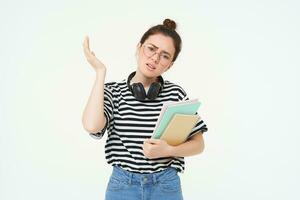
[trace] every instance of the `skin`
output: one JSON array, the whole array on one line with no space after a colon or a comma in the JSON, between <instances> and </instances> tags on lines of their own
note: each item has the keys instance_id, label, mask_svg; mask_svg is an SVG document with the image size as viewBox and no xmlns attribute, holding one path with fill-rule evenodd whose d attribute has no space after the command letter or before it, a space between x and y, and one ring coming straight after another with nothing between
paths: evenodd
<instances>
[{"instance_id":1,"label":"skin","mask_svg":"<svg viewBox=\"0 0 300 200\"><path fill-rule=\"evenodd\" d=\"M139 43L137 46L137 62L138 68L137 66L136 74L131 81L136 82L140 82L145 86L143 87L148 87L151 83L156 81L156 77L160 76L161 75L165 72L170 69L173 64L170 59L170 63L165 66L164 66L160 64L159 55L162 51L168 52L171 56L174 55L175 51L172 38L165 36L161 34L154 34L156 35L152 35L143 43L146 44L152 44L158 47L157 52L156 54L155 54L151 57L150 58L145 55L144 56L142 44ZM155 67L156 69L152 71L149 71L147 66L146 63L148 63Z\"/></svg>"},{"instance_id":2,"label":"skin","mask_svg":"<svg viewBox=\"0 0 300 200\"><path fill-rule=\"evenodd\" d=\"M144 44L149 43L153 44L158 48L156 53L151 57L144 56L142 44L138 44L136 49L137 63L136 75L133 77L132 82L141 82L146 89L152 82L156 81L157 77L161 75L165 72L170 69L174 62L171 62L165 66L161 65L159 58L159 54L163 51L170 53L173 56L175 52L175 49L172 38L161 34L150 35L144 43ZM143 152L146 157L150 159L162 157L185 157L194 155L202 153L204 149L204 142L203 137L201 132L198 132L190 138L185 142L179 145L175 146L168 145L164 140L156 139L146 139L143 144ZM97 58L94 52L90 50L89 43L89 38L85 37L83 44L83 48L85 56L87 60L94 69L96 73L97 77L101 77L99 79L103 80L106 73L106 68L104 64ZM145 63L149 63L156 68L150 71ZM105 117L102 121L105 123Z\"/></svg>"}]
</instances>

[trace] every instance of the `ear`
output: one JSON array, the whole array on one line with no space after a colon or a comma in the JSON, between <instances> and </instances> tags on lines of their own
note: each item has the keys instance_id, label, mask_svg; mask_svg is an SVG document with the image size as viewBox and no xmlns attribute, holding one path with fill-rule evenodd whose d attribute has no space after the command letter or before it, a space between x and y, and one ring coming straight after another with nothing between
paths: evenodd
<instances>
[{"instance_id":1,"label":"ear","mask_svg":"<svg viewBox=\"0 0 300 200\"><path fill-rule=\"evenodd\" d=\"M137 52L141 47L142 46L140 42L139 42L136 47Z\"/></svg>"},{"instance_id":2,"label":"ear","mask_svg":"<svg viewBox=\"0 0 300 200\"><path fill-rule=\"evenodd\" d=\"M138 43L136 47L136 54L135 52L136 59L138 55L141 48L141 43Z\"/></svg>"}]
</instances>

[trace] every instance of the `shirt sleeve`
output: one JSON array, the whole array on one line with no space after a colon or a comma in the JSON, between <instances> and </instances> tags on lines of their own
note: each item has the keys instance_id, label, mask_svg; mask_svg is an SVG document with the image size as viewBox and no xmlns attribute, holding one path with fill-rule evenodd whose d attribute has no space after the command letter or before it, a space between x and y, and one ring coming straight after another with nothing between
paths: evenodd
<instances>
[{"instance_id":1,"label":"shirt sleeve","mask_svg":"<svg viewBox=\"0 0 300 200\"><path fill-rule=\"evenodd\" d=\"M194 135L199 132L202 134L203 134L203 133L208 131L207 125L204 122L201 117L198 113L197 111L196 114L200 116L200 117L196 124L189 135L188 138L192 137ZM187 94L183 88L181 87L179 87L179 91L178 96L180 101L184 101L189 100L189 98Z\"/></svg>"},{"instance_id":2,"label":"shirt sleeve","mask_svg":"<svg viewBox=\"0 0 300 200\"><path fill-rule=\"evenodd\" d=\"M100 139L102 138L110 123L113 117L114 103L113 99L113 95L112 88L110 83L105 83L104 86L104 114L106 119L106 123L103 129L96 133L90 133L90 136L94 138L95 139Z\"/></svg>"}]
</instances>

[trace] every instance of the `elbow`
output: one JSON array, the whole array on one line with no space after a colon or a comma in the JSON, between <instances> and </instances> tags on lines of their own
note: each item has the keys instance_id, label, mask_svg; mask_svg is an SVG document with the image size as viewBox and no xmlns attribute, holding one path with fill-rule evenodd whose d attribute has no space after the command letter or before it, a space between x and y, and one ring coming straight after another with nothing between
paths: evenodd
<instances>
[{"instance_id":1,"label":"elbow","mask_svg":"<svg viewBox=\"0 0 300 200\"><path fill-rule=\"evenodd\" d=\"M204 142L202 145L201 143L199 150L200 148L199 153L199 154L203 153L205 148Z\"/></svg>"},{"instance_id":2,"label":"elbow","mask_svg":"<svg viewBox=\"0 0 300 200\"><path fill-rule=\"evenodd\" d=\"M84 129L89 133L97 133L101 131L103 129L106 122L105 123L105 120L103 124L98 124L90 123L86 121L83 118L82 120L82 124Z\"/></svg>"},{"instance_id":3,"label":"elbow","mask_svg":"<svg viewBox=\"0 0 300 200\"><path fill-rule=\"evenodd\" d=\"M89 133L97 133L101 131L105 126L107 121L105 116L104 113L100 115L96 115L88 114L84 113L82 116L81 121L84 129Z\"/></svg>"},{"instance_id":4,"label":"elbow","mask_svg":"<svg viewBox=\"0 0 300 200\"><path fill-rule=\"evenodd\" d=\"M197 143L197 149L196 154L202 154L203 153L205 148L204 141L202 140L198 141L196 141Z\"/></svg>"},{"instance_id":5,"label":"elbow","mask_svg":"<svg viewBox=\"0 0 300 200\"><path fill-rule=\"evenodd\" d=\"M205 146L203 137L200 137L202 138L198 141L199 143L199 148L198 152L199 154L203 153L203 152L205 148Z\"/></svg>"},{"instance_id":6,"label":"elbow","mask_svg":"<svg viewBox=\"0 0 300 200\"><path fill-rule=\"evenodd\" d=\"M204 149L204 146L198 145L196 150L195 151L194 155L198 155L203 153Z\"/></svg>"},{"instance_id":7,"label":"elbow","mask_svg":"<svg viewBox=\"0 0 300 200\"><path fill-rule=\"evenodd\" d=\"M83 123L83 128L89 133L97 133L101 131L102 129L96 126L91 124Z\"/></svg>"},{"instance_id":8,"label":"elbow","mask_svg":"<svg viewBox=\"0 0 300 200\"><path fill-rule=\"evenodd\" d=\"M189 139L192 140L195 149L194 150L195 154L199 154L203 153L205 146L203 137L202 133L198 132L200 133L198 133L191 137L193 138Z\"/></svg>"},{"instance_id":9,"label":"elbow","mask_svg":"<svg viewBox=\"0 0 300 200\"><path fill-rule=\"evenodd\" d=\"M84 126L85 131L89 133L97 133L101 131L97 129L92 127L86 127Z\"/></svg>"},{"instance_id":10,"label":"elbow","mask_svg":"<svg viewBox=\"0 0 300 200\"><path fill-rule=\"evenodd\" d=\"M95 127L88 125L83 123L83 127L86 132L91 133L96 133L96 131Z\"/></svg>"}]
</instances>

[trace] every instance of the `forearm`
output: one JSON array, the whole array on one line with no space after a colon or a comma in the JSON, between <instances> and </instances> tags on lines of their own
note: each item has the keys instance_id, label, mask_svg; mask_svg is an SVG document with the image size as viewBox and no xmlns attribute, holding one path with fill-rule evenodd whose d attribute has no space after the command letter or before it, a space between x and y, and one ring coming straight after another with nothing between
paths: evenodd
<instances>
[{"instance_id":1,"label":"forearm","mask_svg":"<svg viewBox=\"0 0 300 200\"><path fill-rule=\"evenodd\" d=\"M175 146L170 146L170 150L169 152L170 156L175 157L185 157L199 154L203 152L204 148L204 142L201 134L201 139L191 139L179 145Z\"/></svg>"},{"instance_id":2,"label":"forearm","mask_svg":"<svg viewBox=\"0 0 300 200\"><path fill-rule=\"evenodd\" d=\"M104 72L96 74L96 79L94 84L89 98L82 116L82 123L85 129L89 132L97 132L97 131L102 129L105 125L106 120L104 114L104 90L105 70Z\"/></svg>"}]
</instances>

